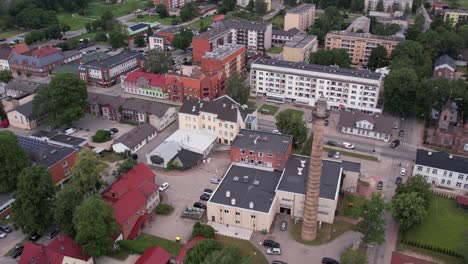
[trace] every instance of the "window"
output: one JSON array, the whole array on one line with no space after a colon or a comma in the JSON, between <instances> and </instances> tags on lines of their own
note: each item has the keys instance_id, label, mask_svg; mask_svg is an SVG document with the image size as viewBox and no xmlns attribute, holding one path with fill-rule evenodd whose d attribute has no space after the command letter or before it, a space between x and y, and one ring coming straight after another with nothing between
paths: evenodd
<instances>
[{"instance_id":1,"label":"window","mask_svg":"<svg viewBox=\"0 0 468 264\"><path fill-rule=\"evenodd\" d=\"M452 177L452 172L450 172L449 175L449 177Z\"/></svg>"},{"instance_id":2,"label":"window","mask_svg":"<svg viewBox=\"0 0 468 264\"><path fill-rule=\"evenodd\" d=\"M263 152L258 152L258 157L263 157Z\"/></svg>"},{"instance_id":3,"label":"window","mask_svg":"<svg viewBox=\"0 0 468 264\"><path fill-rule=\"evenodd\" d=\"M255 154L255 152L253 151L249 151L249 155L254 156Z\"/></svg>"},{"instance_id":4,"label":"window","mask_svg":"<svg viewBox=\"0 0 468 264\"><path fill-rule=\"evenodd\" d=\"M240 215L240 212L237 212L234 214L239 215Z\"/></svg>"},{"instance_id":5,"label":"window","mask_svg":"<svg viewBox=\"0 0 468 264\"><path fill-rule=\"evenodd\" d=\"M240 154L245 154L246 153L245 149L241 149L240 152Z\"/></svg>"},{"instance_id":6,"label":"window","mask_svg":"<svg viewBox=\"0 0 468 264\"><path fill-rule=\"evenodd\" d=\"M270 152L268 152L267 155L268 157L272 157L272 153Z\"/></svg>"},{"instance_id":7,"label":"window","mask_svg":"<svg viewBox=\"0 0 468 264\"><path fill-rule=\"evenodd\" d=\"M229 210L224 210L224 213L229 213Z\"/></svg>"},{"instance_id":8,"label":"window","mask_svg":"<svg viewBox=\"0 0 468 264\"><path fill-rule=\"evenodd\" d=\"M260 159L258 162L258 165L262 165L263 163Z\"/></svg>"},{"instance_id":9,"label":"window","mask_svg":"<svg viewBox=\"0 0 468 264\"><path fill-rule=\"evenodd\" d=\"M459 173L458 178L459 180L463 180L464 179L464 175L460 174Z\"/></svg>"},{"instance_id":10,"label":"window","mask_svg":"<svg viewBox=\"0 0 468 264\"><path fill-rule=\"evenodd\" d=\"M441 184L445 184L445 179L442 179L441 182Z\"/></svg>"},{"instance_id":11,"label":"window","mask_svg":"<svg viewBox=\"0 0 468 264\"><path fill-rule=\"evenodd\" d=\"M64 175L66 176L70 174L70 171L67 169L64 170Z\"/></svg>"},{"instance_id":12,"label":"window","mask_svg":"<svg viewBox=\"0 0 468 264\"><path fill-rule=\"evenodd\" d=\"M426 168L426 173L429 173L430 172L430 168Z\"/></svg>"},{"instance_id":13,"label":"window","mask_svg":"<svg viewBox=\"0 0 468 264\"><path fill-rule=\"evenodd\" d=\"M432 172L432 174L437 174L437 169L433 169Z\"/></svg>"},{"instance_id":14,"label":"window","mask_svg":"<svg viewBox=\"0 0 468 264\"><path fill-rule=\"evenodd\" d=\"M240 224L240 221L236 220L236 222L235 220L236 224Z\"/></svg>"},{"instance_id":15,"label":"window","mask_svg":"<svg viewBox=\"0 0 468 264\"><path fill-rule=\"evenodd\" d=\"M457 182L456 185L456 187L461 187L462 183L461 182Z\"/></svg>"},{"instance_id":16,"label":"window","mask_svg":"<svg viewBox=\"0 0 468 264\"><path fill-rule=\"evenodd\" d=\"M464 184L464 189L468 189L468 184Z\"/></svg>"},{"instance_id":17,"label":"window","mask_svg":"<svg viewBox=\"0 0 468 264\"><path fill-rule=\"evenodd\" d=\"M449 180L447 180L447 185L450 185L451 183L451 181Z\"/></svg>"},{"instance_id":18,"label":"window","mask_svg":"<svg viewBox=\"0 0 468 264\"><path fill-rule=\"evenodd\" d=\"M255 215L251 215L252 220L253 219L256 218Z\"/></svg>"},{"instance_id":19,"label":"window","mask_svg":"<svg viewBox=\"0 0 468 264\"><path fill-rule=\"evenodd\" d=\"M254 160L250 160L250 164L254 164L255 161Z\"/></svg>"},{"instance_id":20,"label":"window","mask_svg":"<svg viewBox=\"0 0 468 264\"><path fill-rule=\"evenodd\" d=\"M67 167L68 166L68 162L66 161L65 160L62 164L62 167Z\"/></svg>"},{"instance_id":21,"label":"window","mask_svg":"<svg viewBox=\"0 0 468 264\"><path fill-rule=\"evenodd\" d=\"M444 171L443 176L447 176L447 171Z\"/></svg>"}]
</instances>

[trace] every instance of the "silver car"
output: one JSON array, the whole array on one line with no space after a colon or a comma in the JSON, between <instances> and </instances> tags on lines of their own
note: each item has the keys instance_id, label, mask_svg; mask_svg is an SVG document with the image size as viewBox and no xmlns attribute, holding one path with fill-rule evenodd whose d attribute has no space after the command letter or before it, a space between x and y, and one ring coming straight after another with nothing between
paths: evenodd
<instances>
[{"instance_id":1,"label":"silver car","mask_svg":"<svg viewBox=\"0 0 468 264\"><path fill-rule=\"evenodd\" d=\"M282 221L281 223L280 230L282 231L286 231L287 227L287 221Z\"/></svg>"}]
</instances>

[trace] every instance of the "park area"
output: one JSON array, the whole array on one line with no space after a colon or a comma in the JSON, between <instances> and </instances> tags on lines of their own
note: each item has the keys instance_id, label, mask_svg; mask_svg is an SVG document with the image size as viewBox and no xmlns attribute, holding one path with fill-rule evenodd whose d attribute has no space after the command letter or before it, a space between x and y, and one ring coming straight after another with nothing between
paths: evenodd
<instances>
[{"instance_id":1,"label":"park area","mask_svg":"<svg viewBox=\"0 0 468 264\"><path fill-rule=\"evenodd\" d=\"M134 23L141 22L155 23L154 22L160 23L166 25L172 25L173 18L172 17L160 18L161 17L157 14L149 14L145 15L139 15L139 16L135 18L130 20L132 22L136 22Z\"/></svg>"}]
</instances>

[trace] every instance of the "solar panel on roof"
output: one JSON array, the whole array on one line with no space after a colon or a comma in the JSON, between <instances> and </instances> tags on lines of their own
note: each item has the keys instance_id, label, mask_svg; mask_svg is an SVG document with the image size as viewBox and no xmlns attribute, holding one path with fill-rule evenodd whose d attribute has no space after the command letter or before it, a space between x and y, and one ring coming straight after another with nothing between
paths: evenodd
<instances>
[{"instance_id":1,"label":"solar panel on roof","mask_svg":"<svg viewBox=\"0 0 468 264\"><path fill-rule=\"evenodd\" d=\"M149 26L146 24L140 23L135 25L134 25L129 28L133 31L135 31L143 28L147 28Z\"/></svg>"}]
</instances>

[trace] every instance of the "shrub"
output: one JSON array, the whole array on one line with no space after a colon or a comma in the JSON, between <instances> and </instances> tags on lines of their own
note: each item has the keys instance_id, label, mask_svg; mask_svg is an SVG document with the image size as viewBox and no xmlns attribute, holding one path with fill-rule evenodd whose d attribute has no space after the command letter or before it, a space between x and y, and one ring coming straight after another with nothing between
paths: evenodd
<instances>
[{"instance_id":1,"label":"shrub","mask_svg":"<svg viewBox=\"0 0 468 264\"><path fill-rule=\"evenodd\" d=\"M192 238L199 236L201 236L207 238L214 238L215 234L215 230L211 226L202 224L199 222L198 222L194 224L192 234Z\"/></svg>"},{"instance_id":2,"label":"shrub","mask_svg":"<svg viewBox=\"0 0 468 264\"><path fill-rule=\"evenodd\" d=\"M98 130L94 136L92 137L92 141L98 143L106 142L110 140L111 140L111 136L110 131L104 130Z\"/></svg>"},{"instance_id":3,"label":"shrub","mask_svg":"<svg viewBox=\"0 0 468 264\"><path fill-rule=\"evenodd\" d=\"M156 208L155 210L158 215L169 215L173 210L174 209L172 205L166 204L164 204L160 203Z\"/></svg>"}]
</instances>

